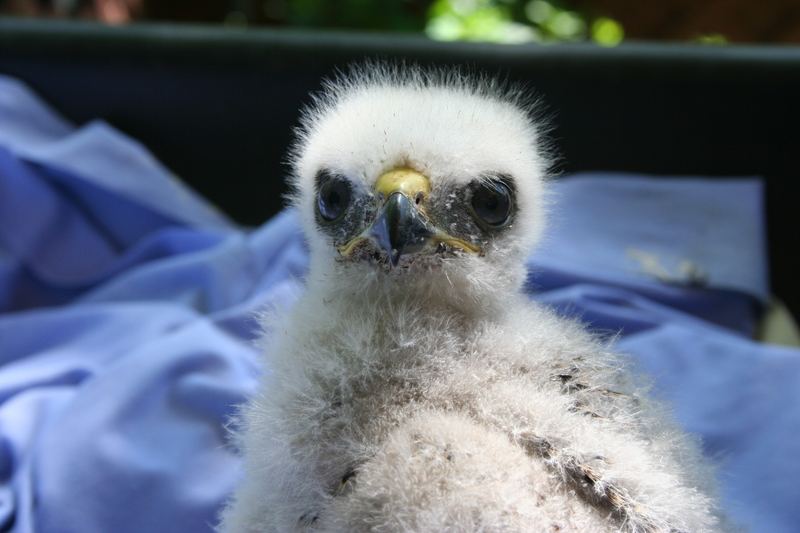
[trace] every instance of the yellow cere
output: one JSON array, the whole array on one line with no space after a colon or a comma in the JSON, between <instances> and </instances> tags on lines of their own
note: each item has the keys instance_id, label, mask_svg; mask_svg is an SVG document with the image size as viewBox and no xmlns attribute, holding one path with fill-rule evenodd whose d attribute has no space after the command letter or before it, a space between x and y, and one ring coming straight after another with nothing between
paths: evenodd
<instances>
[{"instance_id":1,"label":"yellow cere","mask_svg":"<svg viewBox=\"0 0 800 533\"><path fill-rule=\"evenodd\" d=\"M422 193L426 197L429 195L431 188L429 179L421 173L409 168L398 168L385 173L379 177L374 186L375 191L382 194L386 198L396 192L400 192L410 199L415 200L418 193Z\"/></svg>"}]
</instances>

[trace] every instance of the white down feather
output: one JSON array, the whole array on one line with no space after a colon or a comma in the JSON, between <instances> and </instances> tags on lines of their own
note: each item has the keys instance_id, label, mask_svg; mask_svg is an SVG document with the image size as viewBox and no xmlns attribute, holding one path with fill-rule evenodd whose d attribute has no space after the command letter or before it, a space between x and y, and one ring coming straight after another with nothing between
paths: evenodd
<instances>
[{"instance_id":1,"label":"white down feather","mask_svg":"<svg viewBox=\"0 0 800 533\"><path fill-rule=\"evenodd\" d=\"M306 112L294 156L294 197L311 249L311 265L305 293L290 310L265 313L267 368L260 391L243 410L242 444L246 477L223 514L220 530L231 533L287 531L387 531L708 532L721 530L711 473L694 443L633 382L621 357L574 322L560 318L523 296L524 262L542 232L546 208L546 162L533 116L521 97L488 80L451 73L369 65L332 81ZM514 176L518 205L513 226L480 256L466 254L444 261L440 268L384 270L368 263L344 263L316 222L314 176L322 165L332 165L369 188L384 171L405 165L428 176L434 188L444 182L461 183L489 169Z\"/></svg>"}]
</instances>

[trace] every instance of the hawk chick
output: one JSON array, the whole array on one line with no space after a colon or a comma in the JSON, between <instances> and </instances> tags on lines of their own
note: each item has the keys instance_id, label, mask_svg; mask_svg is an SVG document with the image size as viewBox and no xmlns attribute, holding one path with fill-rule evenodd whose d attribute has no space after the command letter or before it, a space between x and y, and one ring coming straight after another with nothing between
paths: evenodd
<instances>
[{"instance_id":1,"label":"hawk chick","mask_svg":"<svg viewBox=\"0 0 800 533\"><path fill-rule=\"evenodd\" d=\"M244 410L243 444L246 478L224 513L221 529L230 533L285 531L451 531L706 532L720 529L709 474L694 444L633 386L619 357L577 325L531 302L521 291L527 273L523 263L542 232L546 204L545 161L536 122L523 98L491 81L456 74L370 65L330 83L304 115L294 156L294 199L311 249L306 292L292 309L268 319L270 366L259 393Z\"/></svg>"}]
</instances>

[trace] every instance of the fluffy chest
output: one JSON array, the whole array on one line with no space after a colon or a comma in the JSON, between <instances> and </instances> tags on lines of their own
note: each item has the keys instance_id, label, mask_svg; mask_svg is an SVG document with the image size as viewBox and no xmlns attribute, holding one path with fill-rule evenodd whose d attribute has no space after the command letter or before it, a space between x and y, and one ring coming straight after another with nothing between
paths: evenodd
<instances>
[{"instance_id":1,"label":"fluffy chest","mask_svg":"<svg viewBox=\"0 0 800 533\"><path fill-rule=\"evenodd\" d=\"M286 329L284 341L278 352L273 384L281 393L272 395L274 406L287 424L297 419L314 440L332 438L332 433L348 432L352 434L371 433L370 426L396 423L405 413L419 408L442 396L441 390L456 368L487 358L478 340L485 325L475 324L451 313L424 311L408 306L381 312L366 308L349 309L346 315L335 313L327 314L327 319Z\"/></svg>"},{"instance_id":2,"label":"fluffy chest","mask_svg":"<svg viewBox=\"0 0 800 533\"><path fill-rule=\"evenodd\" d=\"M412 308L384 314L357 312L350 319L337 321L315 330L307 329L295 337L292 347L298 353L290 354L295 374L286 393L278 399L281 416L286 423L294 426L295 444L305 443L316 448L325 443L338 446L343 442L359 442L368 447L379 442L388 431L422 411L434 409L471 414L487 391L499 383L524 383L534 388L557 385L551 382L555 370L532 368L529 355L523 352L523 343L515 342L504 324L488 321L472 321L444 312L424 313ZM506 339L506 345L497 344L500 339Z\"/></svg>"}]
</instances>

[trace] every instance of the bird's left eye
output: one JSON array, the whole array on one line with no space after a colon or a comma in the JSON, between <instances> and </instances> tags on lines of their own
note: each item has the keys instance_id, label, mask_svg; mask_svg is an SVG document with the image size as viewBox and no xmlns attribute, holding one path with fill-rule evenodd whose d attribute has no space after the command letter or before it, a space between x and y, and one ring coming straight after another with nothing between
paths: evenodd
<instances>
[{"instance_id":1,"label":"bird's left eye","mask_svg":"<svg viewBox=\"0 0 800 533\"><path fill-rule=\"evenodd\" d=\"M482 180L476 183L473 189L471 200L471 206L474 214L478 221L492 228L498 228L507 224L510 220L512 208L512 192L509 186L503 181L496 179Z\"/></svg>"},{"instance_id":2,"label":"bird's left eye","mask_svg":"<svg viewBox=\"0 0 800 533\"><path fill-rule=\"evenodd\" d=\"M351 195L351 185L346 179L336 176L328 177L321 182L318 188L317 206L320 217L327 222L331 222L340 218L344 213L350 203Z\"/></svg>"}]
</instances>

